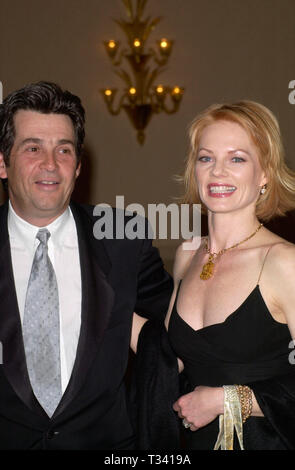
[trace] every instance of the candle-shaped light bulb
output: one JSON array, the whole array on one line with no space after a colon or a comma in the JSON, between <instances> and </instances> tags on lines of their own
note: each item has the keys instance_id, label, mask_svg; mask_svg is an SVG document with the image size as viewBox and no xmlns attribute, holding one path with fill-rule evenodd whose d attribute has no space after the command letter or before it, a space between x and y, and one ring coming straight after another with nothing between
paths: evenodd
<instances>
[{"instance_id":1,"label":"candle-shaped light bulb","mask_svg":"<svg viewBox=\"0 0 295 470\"><path fill-rule=\"evenodd\" d=\"M162 85L158 85L156 88L157 95L158 94L160 95L164 93L164 87Z\"/></svg>"},{"instance_id":2,"label":"candle-shaped light bulb","mask_svg":"<svg viewBox=\"0 0 295 470\"><path fill-rule=\"evenodd\" d=\"M137 49L139 49L141 47L141 43L140 39L136 38L135 38L133 42L133 46Z\"/></svg>"},{"instance_id":3,"label":"candle-shaped light bulb","mask_svg":"<svg viewBox=\"0 0 295 470\"><path fill-rule=\"evenodd\" d=\"M110 41L104 41L104 45L107 53L111 59L114 59L118 51L120 44L120 42L113 39L108 40Z\"/></svg>"},{"instance_id":4,"label":"candle-shaped light bulb","mask_svg":"<svg viewBox=\"0 0 295 470\"><path fill-rule=\"evenodd\" d=\"M109 40L108 45L109 48L112 49L116 48L117 45L115 41L113 40Z\"/></svg>"},{"instance_id":5,"label":"candle-shaped light bulb","mask_svg":"<svg viewBox=\"0 0 295 470\"><path fill-rule=\"evenodd\" d=\"M137 98L137 92L136 88L132 86L128 90L128 97L130 101L130 102L134 104L136 102Z\"/></svg>"},{"instance_id":6,"label":"candle-shaped light bulb","mask_svg":"<svg viewBox=\"0 0 295 470\"><path fill-rule=\"evenodd\" d=\"M166 39L162 39L160 43L160 47L163 49L166 49L168 47L168 43Z\"/></svg>"},{"instance_id":7,"label":"candle-shaped light bulb","mask_svg":"<svg viewBox=\"0 0 295 470\"><path fill-rule=\"evenodd\" d=\"M172 42L165 38L162 38L162 39L158 41L158 45L160 52L163 56L168 56L171 52Z\"/></svg>"},{"instance_id":8,"label":"candle-shaped light bulb","mask_svg":"<svg viewBox=\"0 0 295 470\"><path fill-rule=\"evenodd\" d=\"M178 86L174 86L174 87L171 91L171 95L175 102L176 101L180 101L182 97L184 90L184 89Z\"/></svg>"},{"instance_id":9,"label":"candle-shaped light bulb","mask_svg":"<svg viewBox=\"0 0 295 470\"><path fill-rule=\"evenodd\" d=\"M109 105L111 105L113 101L117 91L117 89L113 88L114 89L108 88L100 90L103 95L105 102Z\"/></svg>"},{"instance_id":10,"label":"candle-shaped light bulb","mask_svg":"<svg viewBox=\"0 0 295 470\"><path fill-rule=\"evenodd\" d=\"M158 84L154 89L156 97L159 103L163 103L164 99L165 101L165 96L167 92L167 88L165 88L162 84Z\"/></svg>"}]
</instances>

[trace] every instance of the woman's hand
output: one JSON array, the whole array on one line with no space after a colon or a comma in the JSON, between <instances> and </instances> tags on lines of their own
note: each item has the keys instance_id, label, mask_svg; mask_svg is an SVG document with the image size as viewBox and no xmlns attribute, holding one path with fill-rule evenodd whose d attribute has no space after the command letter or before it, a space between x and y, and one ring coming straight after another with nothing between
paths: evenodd
<instances>
[{"instance_id":1,"label":"woman's hand","mask_svg":"<svg viewBox=\"0 0 295 470\"><path fill-rule=\"evenodd\" d=\"M185 419L190 425L190 430L195 431L199 428L205 426L214 420L218 415L223 414L224 392L222 387L197 386L192 392L182 396L174 403L173 408L181 419Z\"/></svg>"}]
</instances>

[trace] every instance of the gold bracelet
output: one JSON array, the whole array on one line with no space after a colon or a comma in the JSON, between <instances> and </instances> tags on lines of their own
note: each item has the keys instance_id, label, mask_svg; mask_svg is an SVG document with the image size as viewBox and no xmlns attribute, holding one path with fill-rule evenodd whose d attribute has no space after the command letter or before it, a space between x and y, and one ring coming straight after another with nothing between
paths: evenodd
<instances>
[{"instance_id":1,"label":"gold bracelet","mask_svg":"<svg viewBox=\"0 0 295 470\"><path fill-rule=\"evenodd\" d=\"M241 405L236 385L227 385L223 386L224 392L224 413L219 415L219 432L216 443L215 442L214 450L218 450L219 448L222 450L233 450L234 446L234 436L235 431L240 445L241 450L244 450L243 439L243 426L241 409Z\"/></svg>"},{"instance_id":2,"label":"gold bracelet","mask_svg":"<svg viewBox=\"0 0 295 470\"><path fill-rule=\"evenodd\" d=\"M247 397L245 393L244 394L244 389L242 385L237 385L237 390L241 406L241 410L243 423L245 422L245 417L247 414Z\"/></svg>"},{"instance_id":3,"label":"gold bracelet","mask_svg":"<svg viewBox=\"0 0 295 470\"><path fill-rule=\"evenodd\" d=\"M236 385L236 387L240 402L241 406L241 410L243 423L248 419L252 412L253 403L252 398L252 391L248 386L242 385Z\"/></svg>"}]
</instances>

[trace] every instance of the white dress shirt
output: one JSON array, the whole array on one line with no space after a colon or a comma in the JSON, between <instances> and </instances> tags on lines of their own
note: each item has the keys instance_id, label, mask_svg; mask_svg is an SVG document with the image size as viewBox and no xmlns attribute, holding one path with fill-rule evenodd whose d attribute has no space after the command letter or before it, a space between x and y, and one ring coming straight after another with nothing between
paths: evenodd
<instances>
[{"instance_id":1,"label":"white dress shirt","mask_svg":"<svg viewBox=\"0 0 295 470\"><path fill-rule=\"evenodd\" d=\"M60 318L60 346L62 390L64 393L69 381L75 360L81 324L81 275L76 225L71 211L69 207L65 212L53 222L46 227L51 235L48 242L48 253L56 274L59 296ZM9 202L8 221L8 227L11 250L13 271L21 323L23 322L26 293L32 265L35 252L39 242L36 238L37 232L41 228L30 224L18 216Z\"/></svg>"}]
</instances>

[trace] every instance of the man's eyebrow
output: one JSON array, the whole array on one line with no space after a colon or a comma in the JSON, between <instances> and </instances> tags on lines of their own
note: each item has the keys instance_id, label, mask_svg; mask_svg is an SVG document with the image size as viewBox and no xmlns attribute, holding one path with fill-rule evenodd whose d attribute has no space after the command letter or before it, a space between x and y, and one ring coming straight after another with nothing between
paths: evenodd
<instances>
[{"instance_id":1,"label":"man's eyebrow","mask_svg":"<svg viewBox=\"0 0 295 470\"><path fill-rule=\"evenodd\" d=\"M58 141L58 145L64 145L69 144L73 146L74 147L75 147L75 143L72 140L68 139L61 139Z\"/></svg>"},{"instance_id":2,"label":"man's eyebrow","mask_svg":"<svg viewBox=\"0 0 295 470\"><path fill-rule=\"evenodd\" d=\"M27 138L23 140L19 143L18 147L17 147L18 149L25 145L29 143L34 143L39 144L43 141L41 139L37 138L36 138L31 137Z\"/></svg>"}]
</instances>

